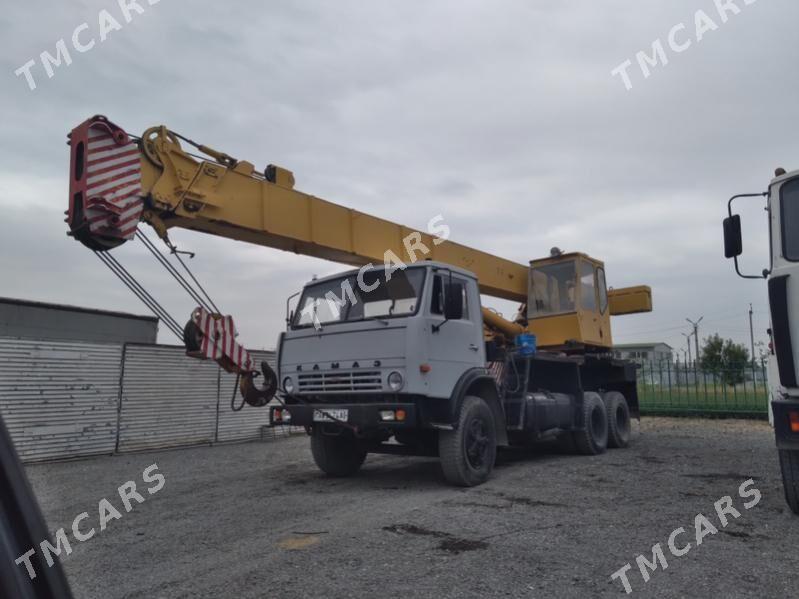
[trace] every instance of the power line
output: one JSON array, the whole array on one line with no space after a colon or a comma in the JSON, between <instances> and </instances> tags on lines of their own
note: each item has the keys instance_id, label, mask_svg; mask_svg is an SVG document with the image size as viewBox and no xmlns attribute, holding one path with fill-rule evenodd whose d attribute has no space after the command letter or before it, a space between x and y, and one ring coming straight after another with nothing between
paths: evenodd
<instances>
[{"instance_id":1,"label":"power line","mask_svg":"<svg viewBox=\"0 0 799 599\"><path fill-rule=\"evenodd\" d=\"M636 335L671 331L675 331L684 328L684 325L677 325L673 326L663 327L653 329L639 330L625 331L625 334L632 335ZM741 317L743 313L742 311L722 317L716 317L703 321L707 324L730 320ZM758 310L754 310L753 315L764 314L767 312L766 311ZM736 329L724 329L727 330L734 330L737 332L741 332Z\"/></svg>"}]
</instances>

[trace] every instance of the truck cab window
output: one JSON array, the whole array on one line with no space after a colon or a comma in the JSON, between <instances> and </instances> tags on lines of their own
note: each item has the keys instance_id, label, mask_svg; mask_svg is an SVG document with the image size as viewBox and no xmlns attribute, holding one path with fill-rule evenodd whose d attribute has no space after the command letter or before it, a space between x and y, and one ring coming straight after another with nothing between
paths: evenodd
<instances>
[{"instance_id":1,"label":"truck cab window","mask_svg":"<svg viewBox=\"0 0 799 599\"><path fill-rule=\"evenodd\" d=\"M340 278L306 287L295 314L294 326L312 326L315 321L323 325L345 320L347 306L338 304L334 301L328 301L328 297L337 297L342 295L342 283L351 285L352 281L346 278Z\"/></svg>"},{"instance_id":2,"label":"truck cab window","mask_svg":"<svg viewBox=\"0 0 799 599\"><path fill-rule=\"evenodd\" d=\"M424 270L419 268L393 272L389 280L384 280L384 272L381 268L376 270L382 277L375 282L380 283L373 289L367 292L357 287L356 294L359 300L352 308L352 313L347 320L355 320L359 318L370 318L406 315L415 313L421 291L424 274Z\"/></svg>"},{"instance_id":3,"label":"truck cab window","mask_svg":"<svg viewBox=\"0 0 799 599\"><path fill-rule=\"evenodd\" d=\"M431 298L431 313L436 314L443 315L444 311L443 294L443 283L441 275L435 275L433 279L433 284Z\"/></svg>"},{"instance_id":4,"label":"truck cab window","mask_svg":"<svg viewBox=\"0 0 799 599\"><path fill-rule=\"evenodd\" d=\"M444 296L446 285L450 280L449 274L445 275L438 274L433 277L433 285L431 297L431 314L440 315L444 315ZM468 309L468 281L460 277L453 276L451 279L453 283L460 283L463 287L463 320L470 320Z\"/></svg>"},{"instance_id":5,"label":"truck cab window","mask_svg":"<svg viewBox=\"0 0 799 599\"><path fill-rule=\"evenodd\" d=\"M296 310L293 327L308 327L317 322L322 325L342 322L413 315L416 312L424 282L425 272L424 268L410 268L406 270L394 272L387 281L384 269L374 269L365 273L363 279L366 290L361 289L355 276L349 275L306 286Z\"/></svg>"},{"instance_id":6,"label":"truck cab window","mask_svg":"<svg viewBox=\"0 0 799 599\"><path fill-rule=\"evenodd\" d=\"M782 236L782 243L784 258L791 261L799 261L799 179L795 179L785 184L782 188L780 200L781 210Z\"/></svg>"},{"instance_id":7,"label":"truck cab window","mask_svg":"<svg viewBox=\"0 0 799 599\"><path fill-rule=\"evenodd\" d=\"M462 308L463 320L470 320L468 297L468 281L462 278L458 277L453 277L452 279L453 283L460 283L462 287Z\"/></svg>"}]
</instances>

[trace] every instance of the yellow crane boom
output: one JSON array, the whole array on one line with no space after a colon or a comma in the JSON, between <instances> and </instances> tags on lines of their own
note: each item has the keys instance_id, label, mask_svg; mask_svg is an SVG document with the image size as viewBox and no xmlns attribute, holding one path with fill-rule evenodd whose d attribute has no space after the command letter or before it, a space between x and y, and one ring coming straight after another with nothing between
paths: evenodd
<instances>
[{"instance_id":1,"label":"yellow crane boom","mask_svg":"<svg viewBox=\"0 0 799 599\"><path fill-rule=\"evenodd\" d=\"M71 234L93 249L107 251L129 239L139 221L148 222L164 240L170 228L179 227L357 266L383 262L389 253L407 264L424 257L467 269L477 274L481 293L526 304L528 300L530 267L436 236L438 223L431 222L431 231L418 231L296 190L292 172L270 164L261 172L252 164L194 142L162 126L149 128L139 139L131 136L103 116L95 116L73 129L69 136L71 148L70 207L67 216ZM603 316L651 310L651 294L646 286L609 292L610 307ZM487 311L486 323L508 334L527 329ZM611 344L609 321L605 332L594 338L578 333L563 338L605 347ZM206 155L207 159L189 152L184 144Z\"/></svg>"}]
</instances>

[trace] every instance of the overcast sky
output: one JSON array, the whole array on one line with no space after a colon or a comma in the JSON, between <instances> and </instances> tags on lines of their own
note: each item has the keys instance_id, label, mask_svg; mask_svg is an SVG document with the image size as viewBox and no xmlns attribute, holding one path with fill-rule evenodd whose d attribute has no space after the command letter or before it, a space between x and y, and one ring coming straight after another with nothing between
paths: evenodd
<instances>
[{"instance_id":1,"label":"overcast sky","mask_svg":"<svg viewBox=\"0 0 799 599\"><path fill-rule=\"evenodd\" d=\"M614 318L615 342L662 341L685 348L686 319L704 315L700 336L715 332L748 343L748 307L754 305L756 337L762 340L768 324L765 283L738 279L722 254L721 221L732 193L765 190L775 167L799 168L796 113L799 4L788 0L735 1L741 12L722 21L713 0L626 1L412 1L182 2L163 0L126 22L116 0L7 3L0 17L2 141L0 149L0 295L142 313L146 310L86 248L66 236L63 218L68 192L68 130L95 113L104 114L135 135L158 123L261 167L271 162L293 169L299 190L423 230L429 218L441 213L452 231L452 239L523 263L547 254L552 245L605 260L609 286L651 285L655 310L649 314ZM334 274L341 265L183 231L171 235L181 246L198 253L192 264L219 305L236 318L244 343L251 347L271 348L284 325L285 299L313 275ZM135 244L129 243L116 254L182 322L193 305ZM766 265L766 222L758 200L744 213L746 265L753 272ZM49 80L38 57L63 37L71 51L72 65L57 67ZM644 78L635 58L660 38L669 62ZM104 9L121 24L101 42L98 14ZM97 41L85 54L72 49L72 31L85 21L79 42ZM32 59L36 90L13 72ZM632 90L610 72L628 58ZM699 9L712 19L715 30L703 18L699 42L694 19ZM682 22L674 37L682 52L669 49L668 32ZM490 302L509 316L510 304ZM162 341L176 342L164 330Z\"/></svg>"}]
</instances>

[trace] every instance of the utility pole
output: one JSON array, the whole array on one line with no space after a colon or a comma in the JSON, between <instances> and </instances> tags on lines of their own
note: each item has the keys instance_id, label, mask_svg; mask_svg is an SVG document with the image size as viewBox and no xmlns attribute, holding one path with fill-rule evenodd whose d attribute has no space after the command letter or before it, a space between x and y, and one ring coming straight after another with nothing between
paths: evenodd
<instances>
[{"instance_id":1,"label":"utility pole","mask_svg":"<svg viewBox=\"0 0 799 599\"><path fill-rule=\"evenodd\" d=\"M693 332L695 343L696 355L696 359L698 362L700 356L698 342L698 328L699 324L703 319L703 315L695 322L687 318L685 319L693 326L694 332Z\"/></svg>"},{"instance_id":2,"label":"utility pole","mask_svg":"<svg viewBox=\"0 0 799 599\"><path fill-rule=\"evenodd\" d=\"M752 305L750 302L749 313L749 317L750 339L751 348L752 364L756 363L755 362L755 351L753 331L753 310Z\"/></svg>"},{"instance_id":3,"label":"utility pole","mask_svg":"<svg viewBox=\"0 0 799 599\"><path fill-rule=\"evenodd\" d=\"M681 333L686 339L687 347L688 363L689 365L692 360L691 351L691 343L690 345L691 334L689 333L690 334Z\"/></svg>"}]
</instances>

